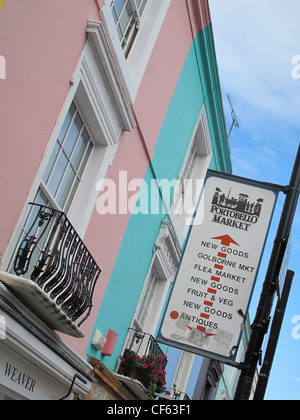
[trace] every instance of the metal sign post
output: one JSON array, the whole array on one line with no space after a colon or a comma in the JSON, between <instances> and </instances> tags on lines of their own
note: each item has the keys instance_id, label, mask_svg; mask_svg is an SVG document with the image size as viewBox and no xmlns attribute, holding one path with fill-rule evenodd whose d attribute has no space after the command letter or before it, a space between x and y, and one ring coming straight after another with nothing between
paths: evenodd
<instances>
[{"instance_id":1,"label":"metal sign post","mask_svg":"<svg viewBox=\"0 0 300 420\"><path fill-rule=\"evenodd\" d=\"M294 272L288 269L287 272L283 290L281 298L278 301L274 315L267 348L266 351L263 364L259 374L259 378L257 383L254 398L254 400L263 400L266 390L273 361L279 337L284 316L294 276Z\"/></svg>"},{"instance_id":2,"label":"metal sign post","mask_svg":"<svg viewBox=\"0 0 300 420\"><path fill-rule=\"evenodd\" d=\"M235 396L235 400L249 400L257 365L259 359L264 337L267 332L269 323L269 319L272 308L275 295L278 285L278 279L286 249L298 201L300 189L300 144L299 144L296 158L289 186L286 189L286 198L281 217L268 268L254 322L251 327L251 334L244 361L241 365L241 372Z\"/></svg>"}]
</instances>

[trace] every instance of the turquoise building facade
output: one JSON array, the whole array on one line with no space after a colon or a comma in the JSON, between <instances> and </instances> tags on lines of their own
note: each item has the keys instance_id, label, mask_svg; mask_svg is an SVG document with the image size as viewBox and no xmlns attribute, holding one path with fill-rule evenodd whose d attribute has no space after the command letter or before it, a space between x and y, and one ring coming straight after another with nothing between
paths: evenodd
<instances>
[{"instance_id":1,"label":"turquoise building facade","mask_svg":"<svg viewBox=\"0 0 300 420\"><path fill-rule=\"evenodd\" d=\"M175 201L174 187L169 195L164 193L160 180L178 180L185 172L185 164L191 160L188 155L193 149L194 140L197 136L199 163L200 167L199 178L204 176L208 167L218 171L230 173L232 169L224 116L220 84L214 47L212 25L208 24L194 39L182 67L179 78L160 131L155 143L155 152L146 172L138 199L129 221L98 315L93 331L99 330L105 337L110 329L117 334L117 339L111 356L105 356L91 345L93 333L86 353L101 362L112 372L116 372L120 363L120 356L124 350L129 328L136 329L139 323L140 330L155 337L164 303L172 287L172 280L179 261L187 229L180 227L180 222L174 213ZM160 346L168 356L167 375L167 387L172 388L176 374L179 378L178 367L181 359L184 371L189 371L182 389L177 389L183 393L188 393L191 398L201 368L202 358L188 355L184 358L181 351ZM151 271L157 258L156 251L161 247L160 238L168 238L173 256L173 268L169 274L170 279L165 279L157 283L153 291L152 301L147 310L156 314L149 315L151 320L151 329L149 322L135 322L149 298L147 294L151 280ZM160 276L161 268L157 268L156 273Z\"/></svg>"}]
</instances>

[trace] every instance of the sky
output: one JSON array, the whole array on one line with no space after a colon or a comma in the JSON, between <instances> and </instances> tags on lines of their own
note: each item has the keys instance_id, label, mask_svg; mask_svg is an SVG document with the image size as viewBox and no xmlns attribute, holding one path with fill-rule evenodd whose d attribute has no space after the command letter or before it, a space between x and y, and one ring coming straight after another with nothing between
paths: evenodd
<instances>
[{"instance_id":1,"label":"sky","mask_svg":"<svg viewBox=\"0 0 300 420\"><path fill-rule=\"evenodd\" d=\"M239 127L234 127L229 138L233 170L233 174L275 184L288 185L291 175L300 139L300 0L209 0L224 107L228 131L231 125L231 111L227 97L229 95L236 114ZM295 276L265 397L268 400L300 400L300 237L300 207L298 203L292 231L292 248L288 269L295 271ZM274 241L285 197L280 193L251 304L250 311L251 321L255 314Z\"/></svg>"}]
</instances>

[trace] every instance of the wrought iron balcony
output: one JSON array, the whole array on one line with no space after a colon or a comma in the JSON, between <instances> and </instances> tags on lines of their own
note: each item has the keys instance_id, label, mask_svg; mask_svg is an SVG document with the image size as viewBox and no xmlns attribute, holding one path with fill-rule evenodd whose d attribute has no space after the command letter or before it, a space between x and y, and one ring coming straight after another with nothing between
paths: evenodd
<instances>
[{"instance_id":1,"label":"wrought iron balcony","mask_svg":"<svg viewBox=\"0 0 300 420\"><path fill-rule=\"evenodd\" d=\"M141 361L144 363L149 356L162 356L163 352L159 345L153 336L143 331L138 330L133 328L128 328L127 345L127 349L130 353L132 351L141 357ZM164 366L165 368L167 362L165 358Z\"/></svg>"},{"instance_id":2,"label":"wrought iron balcony","mask_svg":"<svg viewBox=\"0 0 300 420\"><path fill-rule=\"evenodd\" d=\"M191 399L189 397L185 392L179 391L175 388L170 388L170 395L171 399L176 400L184 400L186 401Z\"/></svg>"},{"instance_id":3,"label":"wrought iron balcony","mask_svg":"<svg viewBox=\"0 0 300 420\"><path fill-rule=\"evenodd\" d=\"M32 209L28 223L29 227L25 229L14 261L12 270L16 275L1 272L0 279L17 294L54 329L78 337L84 335L79 328L91 313L94 289L101 271L97 264L70 222L64 213L46 206L30 203Z\"/></svg>"},{"instance_id":4,"label":"wrought iron balcony","mask_svg":"<svg viewBox=\"0 0 300 420\"><path fill-rule=\"evenodd\" d=\"M170 388L170 392L169 395L160 395L158 396L158 400L169 400L174 401L174 400L178 401L180 400L185 401L189 401L190 399L190 398L185 392L179 391L175 388Z\"/></svg>"},{"instance_id":5,"label":"wrought iron balcony","mask_svg":"<svg viewBox=\"0 0 300 420\"><path fill-rule=\"evenodd\" d=\"M166 392L165 383L166 385L165 377L166 373L165 370L167 363L167 358L153 336L142 331L129 328L126 348L122 356L120 357L121 361L118 371L118 376L121 381L125 382L127 387L129 387L137 396L140 391L138 384L139 383L143 385L145 392L149 398L153 399L159 394ZM132 379L130 380L124 380L124 376Z\"/></svg>"}]
</instances>

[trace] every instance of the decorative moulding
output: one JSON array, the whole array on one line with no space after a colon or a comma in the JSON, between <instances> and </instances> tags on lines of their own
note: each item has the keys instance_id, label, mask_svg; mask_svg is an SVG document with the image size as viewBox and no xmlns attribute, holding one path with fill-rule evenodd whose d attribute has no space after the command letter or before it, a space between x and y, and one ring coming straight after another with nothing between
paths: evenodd
<instances>
[{"instance_id":1,"label":"decorative moulding","mask_svg":"<svg viewBox=\"0 0 300 420\"><path fill-rule=\"evenodd\" d=\"M120 73L119 66L111 48L103 26L102 22L89 19L86 30L92 42L96 52L104 69L105 74L113 94L114 100L126 131L131 131L136 128L136 124L133 113L132 113L130 100L126 83Z\"/></svg>"}]
</instances>

